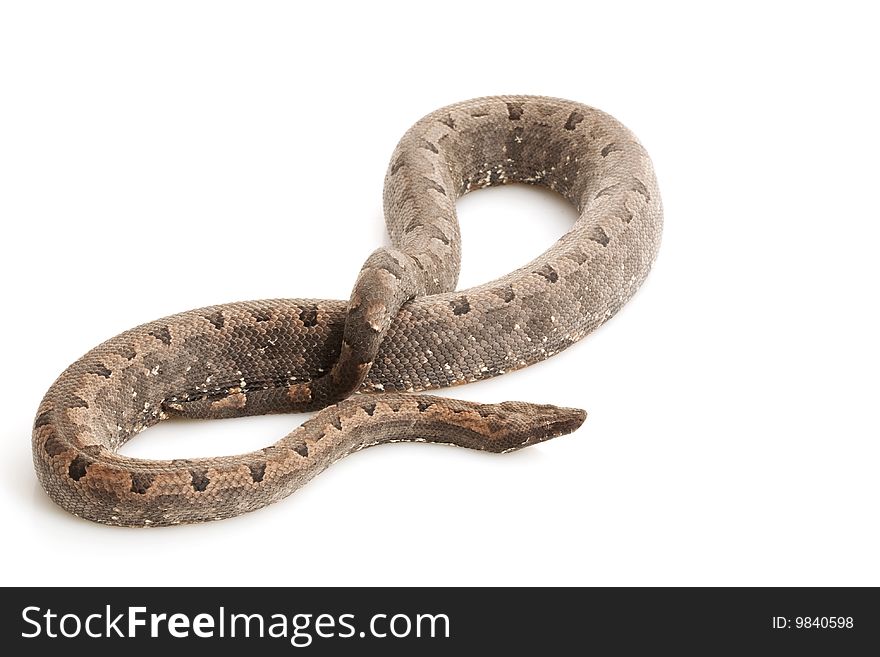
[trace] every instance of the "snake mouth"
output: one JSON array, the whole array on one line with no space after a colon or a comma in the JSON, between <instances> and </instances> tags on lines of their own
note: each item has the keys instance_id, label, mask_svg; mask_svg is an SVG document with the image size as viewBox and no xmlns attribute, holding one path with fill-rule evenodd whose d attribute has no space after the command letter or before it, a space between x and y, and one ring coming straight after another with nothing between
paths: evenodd
<instances>
[{"instance_id":1,"label":"snake mouth","mask_svg":"<svg viewBox=\"0 0 880 657\"><path fill-rule=\"evenodd\" d=\"M543 426L542 431L541 441L547 440L574 432L584 423L587 415L583 409L569 408L557 408L549 421Z\"/></svg>"}]
</instances>

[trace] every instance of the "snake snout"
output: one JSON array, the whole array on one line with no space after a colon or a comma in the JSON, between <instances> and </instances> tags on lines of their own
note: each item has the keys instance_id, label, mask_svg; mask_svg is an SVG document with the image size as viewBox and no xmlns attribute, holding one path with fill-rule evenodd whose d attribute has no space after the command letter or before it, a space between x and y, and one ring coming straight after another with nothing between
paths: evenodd
<instances>
[{"instance_id":1,"label":"snake snout","mask_svg":"<svg viewBox=\"0 0 880 657\"><path fill-rule=\"evenodd\" d=\"M586 418L586 413L583 409L559 407L549 407L548 411L541 416L540 423L535 427L535 432L538 438L531 442L538 442L574 432L582 425Z\"/></svg>"},{"instance_id":2,"label":"snake snout","mask_svg":"<svg viewBox=\"0 0 880 657\"><path fill-rule=\"evenodd\" d=\"M518 424L516 433L522 438L514 449L546 441L556 437L571 433L578 429L586 419L586 413L583 409L561 407L520 402L505 402L499 406L510 415L511 424Z\"/></svg>"}]
</instances>

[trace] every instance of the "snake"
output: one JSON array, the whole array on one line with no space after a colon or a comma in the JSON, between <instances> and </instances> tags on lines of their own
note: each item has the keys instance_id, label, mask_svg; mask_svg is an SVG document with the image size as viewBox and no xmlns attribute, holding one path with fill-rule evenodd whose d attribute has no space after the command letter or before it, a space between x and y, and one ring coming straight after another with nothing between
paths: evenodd
<instances>
[{"instance_id":1,"label":"snake","mask_svg":"<svg viewBox=\"0 0 880 657\"><path fill-rule=\"evenodd\" d=\"M586 418L584 410L524 402L482 404L423 394L428 391L493 377L534 364L563 351L615 315L646 279L659 249L663 219L662 205L651 159L636 137L615 118L591 106L556 98L512 95L477 98L444 107L420 119L404 134L392 155L385 179L383 205L390 246L373 251L360 271L348 301L303 298L235 302L188 311L138 326L104 342L70 365L50 387L39 406L32 432L33 460L38 481L56 504L78 517L108 525L134 527L177 525L223 519L258 509L287 496L339 459L370 446L396 442L441 443L501 454L575 431ZM540 186L560 194L577 209L577 220L545 253L505 276L466 290L456 290L461 261L461 240L455 201L469 191L513 182ZM145 429L171 417L212 419L317 410L315 415L269 447L235 456L164 460L139 459L119 454L119 448Z\"/></svg>"}]
</instances>

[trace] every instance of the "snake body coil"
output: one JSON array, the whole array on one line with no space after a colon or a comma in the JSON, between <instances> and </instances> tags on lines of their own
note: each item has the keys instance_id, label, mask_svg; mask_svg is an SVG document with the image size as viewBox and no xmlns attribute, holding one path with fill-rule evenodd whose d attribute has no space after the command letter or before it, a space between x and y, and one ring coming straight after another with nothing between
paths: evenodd
<instances>
[{"instance_id":1,"label":"snake body coil","mask_svg":"<svg viewBox=\"0 0 880 657\"><path fill-rule=\"evenodd\" d=\"M76 515L102 523L127 526L166 525L228 518L283 498L339 458L370 445L399 441L439 442L503 453L575 430L585 418L583 411L515 402L484 405L409 393L483 379L535 363L563 350L606 321L635 293L650 269L661 239L662 209L651 162L634 135L606 113L569 101L541 97L506 96L477 99L446 107L423 118L406 133L393 154L385 184L384 205L391 246L377 251L365 263L349 300L274 300L233 303L190 311L134 328L100 345L70 366L51 387L40 405L33 433L33 456L38 479L54 501ZM531 263L495 281L454 293L460 262L460 240L454 201L472 189L515 182L541 185L560 193L579 210L577 222L554 246ZM239 456L162 461L134 459L117 454L118 448L140 431L170 416L217 418L324 408L318 415L269 448ZM347 397L355 391L386 394Z\"/></svg>"}]
</instances>

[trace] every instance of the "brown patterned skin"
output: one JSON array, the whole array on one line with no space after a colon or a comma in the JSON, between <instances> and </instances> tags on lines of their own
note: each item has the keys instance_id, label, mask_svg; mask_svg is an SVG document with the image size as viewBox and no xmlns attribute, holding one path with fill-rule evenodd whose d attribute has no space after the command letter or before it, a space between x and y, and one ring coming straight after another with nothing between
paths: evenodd
<instances>
[{"instance_id":1,"label":"brown patterned skin","mask_svg":"<svg viewBox=\"0 0 880 657\"><path fill-rule=\"evenodd\" d=\"M583 411L515 402L483 405L407 393L488 378L538 362L566 348L613 316L641 285L657 253L662 227L662 210L651 161L632 133L605 113L570 101L538 97L510 96L475 99L444 108L423 118L406 133L393 154L385 185L385 213L392 246L373 253L362 270L348 303L330 300L274 300L233 303L186 312L132 329L100 345L69 367L49 389L39 408L32 438L36 474L53 500L77 516L112 525L158 526L226 518L259 508L288 495L339 458L370 445L400 441L438 442L498 452L514 450L577 429L585 417ZM514 182L542 185L560 193L578 208L579 219L553 247L529 264L493 282L454 293L460 262L460 241L454 201L472 189ZM170 416L217 418L326 408L276 444L261 451L230 457L161 461L133 459L115 452L138 432ZM386 392L342 400L353 392Z\"/></svg>"}]
</instances>

